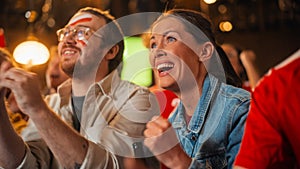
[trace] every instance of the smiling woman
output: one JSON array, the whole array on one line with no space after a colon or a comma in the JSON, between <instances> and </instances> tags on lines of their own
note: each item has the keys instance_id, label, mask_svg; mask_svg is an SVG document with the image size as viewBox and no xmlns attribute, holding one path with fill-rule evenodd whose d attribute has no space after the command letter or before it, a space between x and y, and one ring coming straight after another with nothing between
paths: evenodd
<instances>
[{"instance_id":1,"label":"smiling woman","mask_svg":"<svg viewBox=\"0 0 300 169\"><path fill-rule=\"evenodd\" d=\"M183 168L231 168L239 147L243 133L243 128L247 114L250 100L250 94L246 91L238 87L241 83L234 71L227 57L222 50L216 43L209 20L201 13L192 10L174 9L165 13L154 22L151 29L150 43L151 53L150 58L152 66L157 72L161 87L171 90L177 94L181 100L177 108L168 120L162 117L158 117L147 124L147 128L143 134L148 138L144 141L148 147L164 165L170 168L178 167Z\"/></svg>"}]
</instances>

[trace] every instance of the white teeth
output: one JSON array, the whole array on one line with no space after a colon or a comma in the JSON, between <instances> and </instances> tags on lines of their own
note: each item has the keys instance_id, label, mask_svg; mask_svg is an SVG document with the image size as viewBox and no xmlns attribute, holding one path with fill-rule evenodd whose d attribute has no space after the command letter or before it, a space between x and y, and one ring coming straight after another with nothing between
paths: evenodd
<instances>
[{"instance_id":1,"label":"white teeth","mask_svg":"<svg viewBox=\"0 0 300 169\"><path fill-rule=\"evenodd\" d=\"M67 50L63 52L65 53L63 54L74 54L76 52L74 51Z\"/></svg>"},{"instance_id":2,"label":"white teeth","mask_svg":"<svg viewBox=\"0 0 300 169\"><path fill-rule=\"evenodd\" d=\"M160 69L173 68L174 66L174 64L168 63L163 63L158 65L157 64L157 69L160 70Z\"/></svg>"}]
</instances>

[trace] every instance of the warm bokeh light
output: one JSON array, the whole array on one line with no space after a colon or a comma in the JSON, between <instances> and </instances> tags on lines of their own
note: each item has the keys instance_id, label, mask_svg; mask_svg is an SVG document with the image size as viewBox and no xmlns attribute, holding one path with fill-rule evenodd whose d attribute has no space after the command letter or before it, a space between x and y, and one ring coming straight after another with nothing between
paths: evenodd
<instances>
[{"instance_id":1,"label":"warm bokeh light","mask_svg":"<svg viewBox=\"0 0 300 169\"><path fill-rule=\"evenodd\" d=\"M226 21L222 22L220 22L219 27L222 32L230 32L233 28L232 24L230 23L232 22Z\"/></svg>"},{"instance_id":2,"label":"warm bokeh light","mask_svg":"<svg viewBox=\"0 0 300 169\"><path fill-rule=\"evenodd\" d=\"M227 11L228 10L226 6L224 5L220 5L218 6L218 10L221 14L225 14Z\"/></svg>"},{"instance_id":3,"label":"warm bokeh light","mask_svg":"<svg viewBox=\"0 0 300 169\"><path fill-rule=\"evenodd\" d=\"M13 56L16 62L30 67L31 66L43 64L47 62L49 58L49 51L47 47L41 43L37 41L26 41L24 42L23 42L16 47L13 53Z\"/></svg>"},{"instance_id":4,"label":"warm bokeh light","mask_svg":"<svg viewBox=\"0 0 300 169\"><path fill-rule=\"evenodd\" d=\"M208 4L212 4L216 2L216 0L204 0L204 2Z\"/></svg>"}]
</instances>

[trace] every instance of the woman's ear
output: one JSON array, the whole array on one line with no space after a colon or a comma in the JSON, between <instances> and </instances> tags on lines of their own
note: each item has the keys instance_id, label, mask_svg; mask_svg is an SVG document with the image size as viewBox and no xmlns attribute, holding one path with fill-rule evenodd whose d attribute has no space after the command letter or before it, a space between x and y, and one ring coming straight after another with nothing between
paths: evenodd
<instances>
[{"instance_id":1,"label":"woman's ear","mask_svg":"<svg viewBox=\"0 0 300 169\"><path fill-rule=\"evenodd\" d=\"M108 60L114 59L117 54L119 50L119 46L117 45L114 46L109 50L105 56L105 59Z\"/></svg>"},{"instance_id":2,"label":"woman's ear","mask_svg":"<svg viewBox=\"0 0 300 169\"><path fill-rule=\"evenodd\" d=\"M214 51L214 47L212 43L210 42L205 42L205 43L201 45L201 48L199 53L200 53L198 57L199 57L199 61L204 62L208 60L212 57Z\"/></svg>"}]
</instances>

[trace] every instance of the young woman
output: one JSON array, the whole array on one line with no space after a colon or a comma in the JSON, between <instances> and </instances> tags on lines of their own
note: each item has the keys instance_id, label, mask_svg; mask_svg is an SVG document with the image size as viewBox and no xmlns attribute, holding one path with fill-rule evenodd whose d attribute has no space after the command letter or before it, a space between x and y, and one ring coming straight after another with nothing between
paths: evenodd
<instances>
[{"instance_id":1,"label":"young woman","mask_svg":"<svg viewBox=\"0 0 300 169\"><path fill-rule=\"evenodd\" d=\"M165 13L156 20L152 26L150 40L150 49L151 51L150 60L154 70L157 71L161 87L175 92L181 101L173 115L167 119L161 117L157 117L147 124L147 128L144 132L146 146L150 149L160 162L169 168L231 168L236 155L238 151L243 133L245 120L247 115L250 99L250 94L246 91L240 88L241 82L235 73L227 57L222 49L216 44L209 20L200 13L192 10L174 9Z\"/></svg>"}]
</instances>

